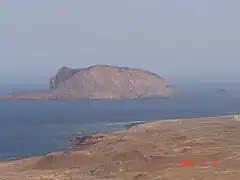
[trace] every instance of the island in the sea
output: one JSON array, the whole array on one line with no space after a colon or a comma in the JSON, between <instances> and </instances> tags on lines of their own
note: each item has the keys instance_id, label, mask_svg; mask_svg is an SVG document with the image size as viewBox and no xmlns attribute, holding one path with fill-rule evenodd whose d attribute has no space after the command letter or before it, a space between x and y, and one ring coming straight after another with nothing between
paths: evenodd
<instances>
[{"instance_id":1,"label":"island in the sea","mask_svg":"<svg viewBox=\"0 0 240 180\"><path fill-rule=\"evenodd\" d=\"M141 69L124 67L120 67L104 65L96 65L86 68L72 69L67 67L63 67L59 69L57 73L50 79L50 86L49 90L43 91L33 91L15 92L11 93L6 96L0 97L0 99L36 99L43 100L41 99L49 100L72 99L129 99L138 98L161 97L170 97L170 87L163 78L156 74Z\"/></svg>"}]
</instances>

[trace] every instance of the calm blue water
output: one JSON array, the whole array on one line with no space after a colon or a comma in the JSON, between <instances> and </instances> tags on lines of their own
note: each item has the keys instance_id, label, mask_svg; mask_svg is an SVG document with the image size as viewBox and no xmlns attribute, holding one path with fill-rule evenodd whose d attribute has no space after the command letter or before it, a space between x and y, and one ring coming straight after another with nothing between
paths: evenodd
<instances>
[{"instance_id":1,"label":"calm blue water","mask_svg":"<svg viewBox=\"0 0 240 180\"><path fill-rule=\"evenodd\" d=\"M71 137L82 133L84 134L93 132L108 131L114 131L122 129L130 122L141 120L151 121L155 120L173 118L193 117L223 115L228 113L240 111L240 98L234 96L216 95L212 93L190 93L169 99L147 99L116 101L0 101L0 159L4 159L15 156L28 156L44 154L53 151L61 150L68 147L68 141Z\"/></svg>"}]
</instances>

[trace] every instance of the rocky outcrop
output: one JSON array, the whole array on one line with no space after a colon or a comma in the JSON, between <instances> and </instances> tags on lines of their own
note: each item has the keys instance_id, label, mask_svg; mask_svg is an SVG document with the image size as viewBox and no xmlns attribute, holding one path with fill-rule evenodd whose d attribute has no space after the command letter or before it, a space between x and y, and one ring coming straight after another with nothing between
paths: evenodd
<instances>
[{"instance_id":1,"label":"rocky outcrop","mask_svg":"<svg viewBox=\"0 0 240 180\"><path fill-rule=\"evenodd\" d=\"M164 79L157 75L140 69L136 69L120 67L109 66L103 65L97 65L88 68L80 69L72 69L65 67L61 68L57 74L50 80L50 89L53 94L57 97L71 98L76 99L80 98L101 99L107 99L112 98L116 99L127 98L152 97L159 97L168 96L168 88Z\"/></svg>"},{"instance_id":2,"label":"rocky outcrop","mask_svg":"<svg viewBox=\"0 0 240 180\"><path fill-rule=\"evenodd\" d=\"M100 142L105 136L103 135L97 135L91 134L93 135L84 136L80 137L82 136L79 136L71 140L70 139L70 144L72 148L79 149L90 146L91 145L93 145Z\"/></svg>"},{"instance_id":3,"label":"rocky outcrop","mask_svg":"<svg viewBox=\"0 0 240 180\"><path fill-rule=\"evenodd\" d=\"M126 99L133 98L156 97L169 97L169 87L164 79L158 75L141 69L128 68L124 67L119 67L103 65L97 65L86 68L78 69L73 69L66 67L60 68L58 72L50 80L50 88L49 92L29 92L13 93L8 96L8 98L27 99Z\"/></svg>"}]
</instances>

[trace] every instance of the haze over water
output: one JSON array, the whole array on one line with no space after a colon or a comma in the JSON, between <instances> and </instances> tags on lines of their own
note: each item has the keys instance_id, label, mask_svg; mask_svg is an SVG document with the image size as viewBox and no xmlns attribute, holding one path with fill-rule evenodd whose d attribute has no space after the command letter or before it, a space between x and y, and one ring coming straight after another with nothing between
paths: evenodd
<instances>
[{"instance_id":1,"label":"haze over water","mask_svg":"<svg viewBox=\"0 0 240 180\"><path fill-rule=\"evenodd\" d=\"M17 156L26 156L39 155L54 151L63 150L67 149L69 146L68 142L73 136L86 134L94 132L113 131L124 129L127 124L137 121L150 121L164 119L211 116L222 115L240 111L240 97L238 94L240 87L238 84L230 85L216 85L202 86L196 85L177 87L178 93L170 99L147 99L125 100L107 100L59 101L0 101L0 159L5 159ZM227 94L216 91L222 87L226 87L230 90Z\"/></svg>"}]
</instances>

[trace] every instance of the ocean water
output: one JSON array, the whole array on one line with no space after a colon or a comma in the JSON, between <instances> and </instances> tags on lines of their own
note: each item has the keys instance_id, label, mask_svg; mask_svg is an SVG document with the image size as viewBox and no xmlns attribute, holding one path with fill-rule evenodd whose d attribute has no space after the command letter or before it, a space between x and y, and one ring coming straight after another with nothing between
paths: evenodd
<instances>
[{"instance_id":1,"label":"ocean water","mask_svg":"<svg viewBox=\"0 0 240 180\"><path fill-rule=\"evenodd\" d=\"M193 91L175 96L169 99L147 99L125 100L113 100L109 101L105 100L61 101L33 101L29 100L17 101L0 101L0 159L7 159L11 157L22 156L32 156L45 154L54 151L63 150L69 147L69 141L73 136L95 132L114 131L124 129L127 124L137 121L151 121L165 119L197 117L223 115L240 111L240 99L237 92L233 95L218 94L213 91Z\"/></svg>"}]
</instances>

